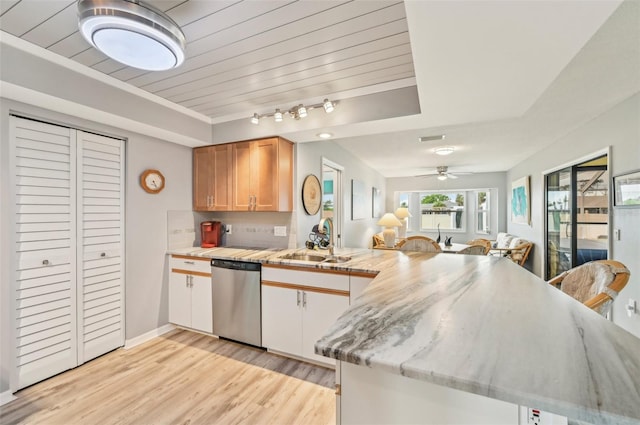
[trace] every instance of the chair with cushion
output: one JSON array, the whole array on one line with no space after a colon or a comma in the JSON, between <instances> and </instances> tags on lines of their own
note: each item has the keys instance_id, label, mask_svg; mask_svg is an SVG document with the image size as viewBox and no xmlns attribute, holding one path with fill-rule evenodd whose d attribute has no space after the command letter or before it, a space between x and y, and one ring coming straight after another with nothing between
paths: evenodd
<instances>
[{"instance_id":1,"label":"chair with cushion","mask_svg":"<svg viewBox=\"0 0 640 425\"><path fill-rule=\"evenodd\" d=\"M398 248L403 251L410 251L433 252L441 252L442 250L440 246L437 242L430 238L423 236L410 236L398 244Z\"/></svg>"},{"instance_id":2,"label":"chair with cushion","mask_svg":"<svg viewBox=\"0 0 640 425\"><path fill-rule=\"evenodd\" d=\"M506 252L505 257L509 258L513 261L521 266L524 266L529 256L531 250L534 244L522 238L513 238L509 246L509 250Z\"/></svg>"},{"instance_id":3,"label":"chair with cushion","mask_svg":"<svg viewBox=\"0 0 640 425\"><path fill-rule=\"evenodd\" d=\"M474 255L486 255L485 251L489 251L482 245L471 245L457 252L457 254Z\"/></svg>"},{"instance_id":4,"label":"chair with cushion","mask_svg":"<svg viewBox=\"0 0 640 425\"><path fill-rule=\"evenodd\" d=\"M630 276L630 272L623 263L612 260L596 260L573 268L551 279L547 282L556 287L595 311L604 316L609 312L613 301L618 294L626 285Z\"/></svg>"},{"instance_id":5,"label":"chair with cushion","mask_svg":"<svg viewBox=\"0 0 640 425\"><path fill-rule=\"evenodd\" d=\"M380 234L374 234L372 238L373 242L372 241L372 246L373 248L380 247L386 247L383 236L379 233Z\"/></svg>"},{"instance_id":6,"label":"chair with cushion","mask_svg":"<svg viewBox=\"0 0 640 425\"><path fill-rule=\"evenodd\" d=\"M475 239L467 242L467 245L475 246L479 246L483 247L483 254L486 255L488 254L491 248L491 241L486 239L480 239Z\"/></svg>"}]
</instances>

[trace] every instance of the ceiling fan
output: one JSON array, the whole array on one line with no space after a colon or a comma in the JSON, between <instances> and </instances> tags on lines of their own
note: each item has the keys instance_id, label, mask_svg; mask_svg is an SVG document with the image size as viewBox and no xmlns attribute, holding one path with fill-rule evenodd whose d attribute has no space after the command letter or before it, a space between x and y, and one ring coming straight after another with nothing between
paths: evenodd
<instances>
[{"instance_id":1,"label":"ceiling fan","mask_svg":"<svg viewBox=\"0 0 640 425\"><path fill-rule=\"evenodd\" d=\"M454 179L458 178L458 175L462 175L473 174L469 172L458 172L454 174L448 172L448 166L438 166L435 172L433 172L421 175L417 175L416 177L420 177L435 176L440 180L445 180L449 178Z\"/></svg>"}]
</instances>

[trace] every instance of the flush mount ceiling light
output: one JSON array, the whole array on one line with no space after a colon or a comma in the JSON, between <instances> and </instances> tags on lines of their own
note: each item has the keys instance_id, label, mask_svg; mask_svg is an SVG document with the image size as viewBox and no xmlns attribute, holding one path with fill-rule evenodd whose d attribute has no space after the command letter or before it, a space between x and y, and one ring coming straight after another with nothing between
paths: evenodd
<instances>
[{"instance_id":1,"label":"flush mount ceiling light","mask_svg":"<svg viewBox=\"0 0 640 425\"><path fill-rule=\"evenodd\" d=\"M79 30L87 41L93 46L111 58L125 65L149 71L159 71L174 68L182 64L185 58L184 51L186 41L184 35L178 25L164 13L154 7L136 0L78 0Z\"/></svg>"},{"instance_id":2,"label":"flush mount ceiling light","mask_svg":"<svg viewBox=\"0 0 640 425\"><path fill-rule=\"evenodd\" d=\"M443 156L452 154L454 152L455 148L451 146L441 146L443 147L438 147L433 150L436 154L441 155Z\"/></svg>"},{"instance_id":3,"label":"flush mount ceiling light","mask_svg":"<svg viewBox=\"0 0 640 425\"><path fill-rule=\"evenodd\" d=\"M440 140L444 140L446 136L445 134L440 134L442 135L427 136L419 137L419 139L417 139L421 142L424 142Z\"/></svg>"},{"instance_id":4,"label":"flush mount ceiling light","mask_svg":"<svg viewBox=\"0 0 640 425\"><path fill-rule=\"evenodd\" d=\"M283 112L278 108L272 113L260 114L254 113L250 120L252 124L258 124L262 118L273 117L275 122L282 122L284 115L288 115L297 120L307 117L309 112L314 109L323 108L326 113L332 113L337 102L324 99L325 100L321 103L310 105L306 105L301 104L294 106Z\"/></svg>"},{"instance_id":5,"label":"flush mount ceiling light","mask_svg":"<svg viewBox=\"0 0 640 425\"><path fill-rule=\"evenodd\" d=\"M333 135L332 133L326 132L320 132L322 133L318 133L317 136L323 139L327 139L332 137Z\"/></svg>"}]
</instances>

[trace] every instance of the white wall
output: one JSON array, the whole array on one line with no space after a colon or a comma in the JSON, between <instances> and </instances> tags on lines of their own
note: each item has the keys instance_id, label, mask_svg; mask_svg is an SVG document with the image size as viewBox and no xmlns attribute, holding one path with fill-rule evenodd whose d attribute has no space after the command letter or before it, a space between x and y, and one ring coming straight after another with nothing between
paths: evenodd
<instances>
[{"instance_id":1,"label":"white wall","mask_svg":"<svg viewBox=\"0 0 640 425\"><path fill-rule=\"evenodd\" d=\"M373 234L379 231L379 227L375 224L379 218L370 218L355 220L351 220L351 180L355 179L364 182L367 194L368 212L372 209L371 188L376 187L382 191L380 199L385 199L385 178L352 154L331 141L296 144L296 161L294 205L297 228L297 247L303 247L313 226L320 222L320 212L314 216L310 216L305 213L301 200L301 189L304 178L310 174L314 174L322 181L322 157L344 167L343 180L344 225L342 231L342 247L370 247Z\"/></svg>"},{"instance_id":2,"label":"white wall","mask_svg":"<svg viewBox=\"0 0 640 425\"><path fill-rule=\"evenodd\" d=\"M506 230L506 184L506 173L502 172L495 173L481 173L470 175L462 175L455 179L449 179L442 181L435 178L401 177L387 179L386 190L385 211L392 212L397 208L395 195L397 192L416 191L466 190L483 189L494 189L498 196L492 196L490 208L492 219L489 234L477 233L475 230L474 199L467 197L466 220L466 232L442 232L442 241L445 234L453 237L453 242L462 243L472 239L483 238L492 240L496 238L497 232ZM410 232L409 234L421 234L434 239L437 237L437 232Z\"/></svg>"},{"instance_id":3,"label":"white wall","mask_svg":"<svg viewBox=\"0 0 640 425\"><path fill-rule=\"evenodd\" d=\"M0 103L0 158L2 182L0 199L3 211L8 201L7 164L8 132L9 112L21 113L47 121L67 124L74 127L126 138L126 218L126 279L125 283L126 299L125 313L126 319L126 338L131 339L166 324L168 320L167 284L168 280L165 270L165 254L167 243L167 211L176 209L191 210L192 187L191 148L163 141L95 122L1 98ZM0 326L0 393L9 389L9 375L11 348L10 325L8 313L11 295L8 289L11 276L7 252L11 247L7 246L8 233L12 231L10 219L6 214L2 214L0 224ZM139 184L139 176L145 168L155 168L164 173L167 187L159 194L151 195L143 191Z\"/></svg>"},{"instance_id":4,"label":"white wall","mask_svg":"<svg viewBox=\"0 0 640 425\"><path fill-rule=\"evenodd\" d=\"M611 108L611 109L556 141L552 145L509 170L507 182L527 175L531 176L531 192L532 196L531 211L532 222L531 226L508 223L509 232L528 239L536 244L533 254L533 272L543 277L544 235L544 185L543 172L566 165L611 147L609 174L613 176L628 171L640 169L640 95L636 94ZM614 304L613 313L614 322L640 337L640 314L629 318L624 311L624 306L630 297L640 302L640 220L640 209L627 209L613 208L611 228L621 228L621 241L613 241L610 258L624 263L631 270L631 279ZM511 201L511 194L508 193L507 206Z\"/></svg>"}]
</instances>

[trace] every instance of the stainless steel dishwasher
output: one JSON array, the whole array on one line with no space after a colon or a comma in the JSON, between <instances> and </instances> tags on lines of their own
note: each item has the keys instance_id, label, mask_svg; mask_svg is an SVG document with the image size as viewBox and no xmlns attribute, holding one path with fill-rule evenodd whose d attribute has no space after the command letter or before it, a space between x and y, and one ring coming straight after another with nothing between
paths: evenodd
<instances>
[{"instance_id":1,"label":"stainless steel dishwasher","mask_svg":"<svg viewBox=\"0 0 640 425\"><path fill-rule=\"evenodd\" d=\"M261 294L260 279L261 265L257 263L211 259L212 273L213 322L213 333L218 336L256 346L261 347Z\"/></svg>"}]
</instances>

